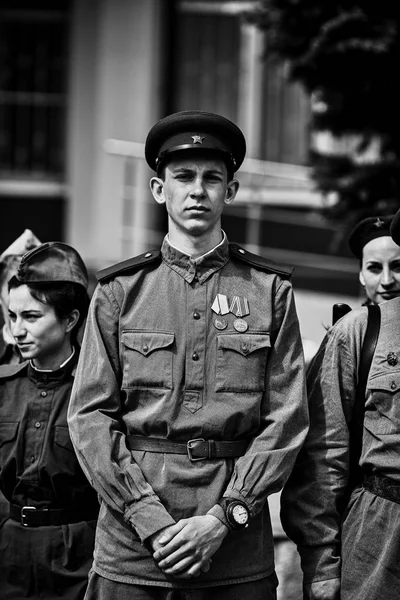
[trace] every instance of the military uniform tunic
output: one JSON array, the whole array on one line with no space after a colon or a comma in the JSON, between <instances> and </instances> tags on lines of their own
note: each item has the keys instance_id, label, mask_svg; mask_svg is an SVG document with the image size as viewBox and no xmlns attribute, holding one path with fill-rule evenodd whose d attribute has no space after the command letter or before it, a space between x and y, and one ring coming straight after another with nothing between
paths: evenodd
<instances>
[{"instance_id":1,"label":"military uniform tunic","mask_svg":"<svg viewBox=\"0 0 400 600\"><path fill-rule=\"evenodd\" d=\"M377 496L363 487L356 488L344 513L343 504L348 478L349 454L349 435L348 424L353 409L362 347L367 325L367 307L350 311L330 330L307 376L309 397L310 429L291 476L282 494L282 522L287 533L298 545L306 582L321 581L342 576L341 599L346 600L397 600L400 595L400 576L399 571L400 551L398 540L400 529L400 505ZM400 452L400 297L380 304L381 323L378 341L367 380L362 450L359 463L367 474L382 475L400 485Z\"/></svg>"},{"instance_id":2,"label":"military uniform tunic","mask_svg":"<svg viewBox=\"0 0 400 600\"><path fill-rule=\"evenodd\" d=\"M273 573L273 546L267 496L280 489L287 477L307 431L308 419L305 398L303 353L291 285L286 274L279 275L263 265L253 266L242 260L238 251L233 256L226 237L221 244L195 261L164 240L160 256L149 253L142 264L128 263L104 275L93 296L69 411L71 437L85 472L102 499L96 541L94 570L103 577L122 582L173 587L207 586L259 579ZM211 571L183 584L165 574L157 567L146 544L147 537L183 518L212 512L223 493L246 502L251 514L250 526L227 537L213 558ZM239 458L190 461L188 456L128 450L126 442L127 433L184 442L197 438L220 440L248 440L246 455ZM231 302L236 295L247 300L250 313L243 318L249 328L245 331L235 330L236 314L217 315L212 309L217 294L222 294ZM222 329L215 324L216 317L225 319L226 327Z\"/></svg>"},{"instance_id":3,"label":"military uniform tunic","mask_svg":"<svg viewBox=\"0 0 400 600\"><path fill-rule=\"evenodd\" d=\"M77 600L84 597L88 572L92 562L96 521L99 506L96 494L88 482L79 465L70 439L67 423L67 410L77 359L77 352L64 367L52 372L37 371L27 361L17 365L0 367L0 489L9 503L17 507L29 506L38 509L64 509L92 514L90 522L82 521L69 524L26 527L16 520L5 518L0 527L0 597L4 600L19 600L23 598L63 598Z\"/></svg>"}]
</instances>

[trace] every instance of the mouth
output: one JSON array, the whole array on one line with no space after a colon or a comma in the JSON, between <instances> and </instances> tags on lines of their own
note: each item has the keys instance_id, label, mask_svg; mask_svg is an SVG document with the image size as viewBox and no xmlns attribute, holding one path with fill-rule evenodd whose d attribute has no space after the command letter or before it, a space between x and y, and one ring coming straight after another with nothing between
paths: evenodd
<instances>
[{"instance_id":1,"label":"mouth","mask_svg":"<svg viewBox=\"0 0 400 600\"><path fill-rule=\"evenodd\" d=\"M388 291L382 292L381 291L380 296L385 299L390 299L395 298L400 296L400 290L394 290L392 291Z\"/></svg>"},{"instance_id":2,"label":"mouth","mask_svg":"<svg viewBox=\"0 0 400 600\"><path fill-rule=\"evenodd\" d=\"M17 343L18 348L21 350L25 350L32 346L32 343Z\"/></svg>"},{"instance_id":3,"label":"mouth","mask_svg":"<svg viewBox=\"0 0 400 600\"><path fill-rule=\"evenodd\" d=\"M202 213L208 212L208 209L205 207L201 205L195 205L197 206L193 206L186 209L187 212Z\"/></svg>"}]
</instances>

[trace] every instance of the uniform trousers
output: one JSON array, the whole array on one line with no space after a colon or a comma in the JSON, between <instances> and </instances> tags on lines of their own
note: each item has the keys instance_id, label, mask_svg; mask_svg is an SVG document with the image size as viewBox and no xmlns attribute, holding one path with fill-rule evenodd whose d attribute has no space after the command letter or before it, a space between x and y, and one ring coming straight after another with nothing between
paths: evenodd
<instances>
[{"instance_id":1,"label":"uniform trousers","mask_svg":"<svg viewBox=\"0 0 400 600\"><path fill-rule=\"evenodd\" d=\"M102 577L92 570L89 576L89 583L84 600L108 600L112 599L125 600L276 600L276 590L278 582L275 572L268 577L259 580L222 586L209 587L193 589L174 589L157 586L145 585L136 585L113 581Z\"/></svg>"},{"instance_id":2,"label":"uniform trousers","mask_svg":"<svg viewBox=\"0 0 400 600\"><path fill-rule=\"evenodd\" d=\"M85 594L88 578L88 573L91 568L95 537L96 521L84 522L54 526L26 527L15 521L7 518L0 527L0 600L20 600L28 598L34 600L57 600L61 598L65 600L82 600Z\"/></svg>"},{"instance_id":3,"label":"uniform trousers","mask_svg":"<svg viewBox=\"0 0 400 600\"><path fill-rule=\"evenodd\" d=\"M342 535L342 564L341 587L341 600L400 600L400 504L381 497L363 488L359 488L353 492L343 524Z\"/></svg>"}]
</instances>

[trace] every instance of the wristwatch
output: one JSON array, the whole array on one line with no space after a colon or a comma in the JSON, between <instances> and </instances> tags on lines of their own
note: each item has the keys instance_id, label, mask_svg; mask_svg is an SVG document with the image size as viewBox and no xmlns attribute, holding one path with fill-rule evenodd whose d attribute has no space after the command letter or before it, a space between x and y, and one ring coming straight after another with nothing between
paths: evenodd
<instances>
[{"instance_id":1,"label":"wristwatch","mask_svg":"<svg viewBox=\"0 0 400 600\"><path fill-rule=\"evenodd\" d=\"M243 529L248 527L249 519L249 511L245 503L241 501L236 499L232 500L227 498L222 498L218 503L224 510L226 519L231 528L236 529Z\"/></svg>"}]
</instances>

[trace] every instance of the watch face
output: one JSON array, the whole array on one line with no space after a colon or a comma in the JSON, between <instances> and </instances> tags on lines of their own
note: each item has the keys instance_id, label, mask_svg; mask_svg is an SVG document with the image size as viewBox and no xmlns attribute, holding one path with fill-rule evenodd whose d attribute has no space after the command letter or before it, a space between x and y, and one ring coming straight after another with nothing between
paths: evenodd
<instances>
[{"instance_id":1,"label":"watch face","mask_svg":"<svg viewBox=\"0 0 400 600\"><path fill-rule=\"evenodd\" d=\"M235 522L239 524L240 525L244 525L247 523L248 519L248 513L247 509L243 506L239 504L236 505L232 507L232 516Z\"/></svg>"}]
</instances>

